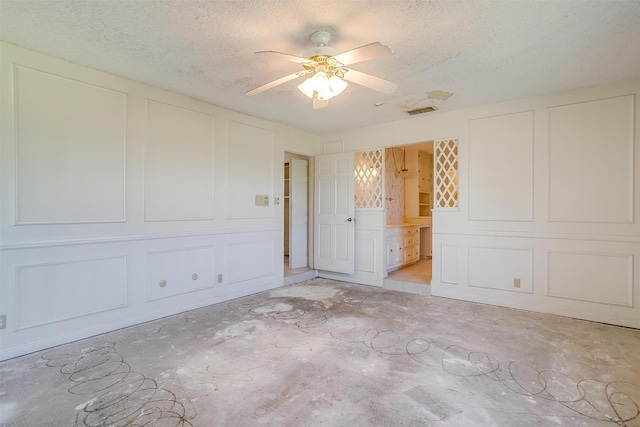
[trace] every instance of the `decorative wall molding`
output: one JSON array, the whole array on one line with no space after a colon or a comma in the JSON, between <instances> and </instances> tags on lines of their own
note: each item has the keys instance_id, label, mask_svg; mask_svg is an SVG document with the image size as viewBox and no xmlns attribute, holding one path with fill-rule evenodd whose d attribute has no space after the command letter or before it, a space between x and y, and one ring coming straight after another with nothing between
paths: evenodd
<instances>
[{"instance_id":1,"label":"decorative wall molding","mask_svg":"<svg viewBox=\"0 0 640 427\"><path fill-rule=\"evenodd\" d=\"M470 221L508 221L533 222L534 188L534 152L533 148L534 134L534 111L526 111L469 120L469 210L468 217Z\"/></svg>"},{"instance_id":2,"label":"decorative wall molding","mask_svg":"<svg viewBox=\"0 0 640 427\"><path fill-rule=\"evenodd\" d=\"M380 269L376 262L377 256L377 249L382 246L378 242L378 232L366 233L360 232L358 237L355 241L355 258L354 263L355 265L354 270L358 272L377 274Z\"/></svg>"},{"instance_id":3,"label":"decorative wall molding","mask_svg":"<svg viewBox=\"0 0 640 427\"><path fill-rule=\"evenodd\" d=\"M225 184L226 190L226 219L274 219L274 183L275 179L274 166L274 156L275 144L273 131L243 123L232 121L227 121L226 176ZM269 206L255 206L255 195L266 195L269 199ZM253 174L246 174L249 169ZM283 166L278 162L278 168Z\"/></svg>"},{"instance_id":4,"label":"decorative wall molding","mask_svg":"<svg viewBox=\"0 0 640 427\"><path fill-rule=\"evenodd\" d=\"M149 222L214 220L214 142L215 116L151 99L145 97L144 185L144 221Z\"/></svg>"},{"instance_id":5,"label":"decorative wall molding","mask_svg":"<svg viewBox=\"0 0 640 427\"><path fill-rule=\"evenodd\" d=\"M147 302L203 290L213 287L215 282L215 268L214 245L190 247L160 251L147 252L145 266L146 283L145 290Z\"/></svg>"},{"instance_id":6,"label":"decorative wall molding","mask_svg":"<svg viewBox=\"0 0 640 427\"><path fill-rule=\"evenodd\" d=\"M246 241L226 243L226 273L227 277L224 283L228 284L232 284L274 275L274 264L273 260L276 253L275 249L276 245L275 240L271 239ZM267 253L272 256L268 259L262 259L257 255L261 253ZM263 261L263 264L259 264L258 261Z\"/></svg>"},{"instance_id":7,"label":"decorative wall molding","mask_svg":"<svg viewBox=\"0 0 640 427\"><path fill-rule=\"evenodd\" d=\"M457 245L441 243L440 272L440 281L443 283L457 285L458 281L457 272L458 274L458 250Z\"/></svg>"},{"instance_id":8,"label":"decorative wall molding","mask_svg":"<svg viewBox=\"0 0 640 427\"><path fill-rule=\"evenodd\" d=\"M633 301L634 255L629 254L598 252L565 251L547 250L546 296L584 302L625 307L634 307ZM595 279L601 286L586 289L581 284ZM624 288L616 288L614 280L625 280Z\"/></svg>"},{"instance_id":9,"label":"decorative wall molding","mask_svg":"<svg viewBox=\"0 0 640 427\"><path fill-rule=\"evenodd\" d=\"M113 236L105 236L88 238L72 239L63 239L47 241L39 241L20 244L6 245L0 246L0 251L20 250L81 245L101 244L166 239L193 238L206 236L235 235L251 234L267 232L277 232L283 229L280 227L264 227L262 228L249 228L227 229L201 231L185 232L144 234L140 234Z\"/></svg>"},{"instance_id":10,"label":"decorative wall molding","mask_svg":"<svg viewBox=\"0 0 640 427\"><path fill-rule=\"evenodd\" d=\"M533 293L534 273L533 265L534 259L534 248L519 248L500 246L477 246L469 245L469 286L504 291L524 293ZM513 281L517 277L520 281L519 288L514 286ZM482 258L478 265L475 258Z\"/></svg>"},{"instance_id":11,"label":"decorative wall molding","mask_svg":"<svg viewBox=\"0 0 640 427\"><path fill-rule=\"evenodd\" d=\"M613 224L630 224L634 222L634 182L635 94L547 107L547 120L547 222Z\"/></svg>"},{"instance_id":12,"label":"decorative wall molding","mask_svg":"<svg viewBox=\"0 0 640 427\"><path fill-rule=\"evenodd\" d=\"M122 92L25 66L12 63L13 79L15 193L14 207L15 225L33 225L115 223L126 221L126 154L127 94ZM101 156L101 163L91 164L96 155ZM58 102L59 98L65 98L64 109ZM50 151L55 144L55 155Z\"/></svg>"},{"instance_id":13,"label":"decorative wall molding","mask_svg":"<svg viewBox=\"0 0 640 427\"><path fill-rule=\"evenodd\" d=\"M635 236L623 235L594 235L559 233L538 233L518 231L491 231L469 230L451 230L441 229L432 231L433 235L462 236L491 237L499 237L512 238L556 240L581 241L615 242L628 243L640 243L640 235Z\"/></svg>"},{"instance_id":14,"label":"decorative wall molding","mask_svg":"<svg viewBox=\"0 0 640 427\"><path fill-rule=\"evenodd\" d=\"M127 307L127 293L126 256L90 258L81 258L43 263L15 265L13 313L16 323L15 332L122 308ZM100 286L99 280L105 280L104 286ZM22 288L29 286L28 291ZM96 272L104 274L96 276Z\"/></svg>"}]
</instances>

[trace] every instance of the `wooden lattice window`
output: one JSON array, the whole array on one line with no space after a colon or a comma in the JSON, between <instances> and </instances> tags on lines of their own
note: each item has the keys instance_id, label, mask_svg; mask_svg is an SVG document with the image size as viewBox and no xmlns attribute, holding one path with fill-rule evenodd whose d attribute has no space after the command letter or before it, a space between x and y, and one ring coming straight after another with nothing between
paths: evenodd
<instances>
[{"instance_id":1,"label":"wooden lattice window","mask_svg":"<svg viewBox=\"0 0 640 427\"><path fill-rule=\"evenodd\" d=\"M435 168L435 208L458 208L458 139L449 139L434 141L434 159L436 163Z\"/></svg>"},{"instance_id":2,"label":"wooden lattice window","mask_svg":"<svg viewBox=\"0 0 640 427\"><path fill-rule=\"evenodd\" d=\"M382 178L383 164L383 150L379 149L370 151L358 152L355 153L355 208L382 208L383 192L383 182Z\"/></svg>"}]
</instances>

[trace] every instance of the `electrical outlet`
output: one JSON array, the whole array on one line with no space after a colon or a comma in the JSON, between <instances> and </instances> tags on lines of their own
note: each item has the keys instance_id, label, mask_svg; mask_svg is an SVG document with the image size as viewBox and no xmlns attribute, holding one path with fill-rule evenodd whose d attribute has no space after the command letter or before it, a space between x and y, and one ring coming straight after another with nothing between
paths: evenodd
<instances>
[{"instance_id":1,"label":"electrical outlet","mask_svg":"<svg viewBox=\"0 0 640 427\"><path fill-rule=\"evenodd\" d=\"M222 274L218 274L217 277L217 283L222 283L223 279L223 275Z\"/></svg>"},{"instance_id":2,"label":"electrical outlet","mask_svg":"<svg viewBox=\"0 0 640 427\"><path fill-rule=\"evenodd\" d=\"M4 315L0 315L0 329L5 329L7 325L6 321L6 319L7 321L6 314L2 314Z\"/></svg>"},{"instance_id":3,"label":"electrical outlet","mask_svg":"<svg viewBox=\"0 0 640 427\"><path fill-rule=\"evenodd\" d=\"M514 278L513 283L514 288L520 288L521 286L521 282L520 278Z\"/></svg>"}]
</instances>

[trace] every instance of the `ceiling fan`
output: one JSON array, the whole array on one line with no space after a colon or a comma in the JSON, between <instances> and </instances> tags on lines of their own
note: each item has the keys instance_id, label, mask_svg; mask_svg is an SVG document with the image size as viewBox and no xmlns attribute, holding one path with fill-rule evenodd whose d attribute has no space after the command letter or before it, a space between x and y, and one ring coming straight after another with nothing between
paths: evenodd
<instances>
[{"instance_id":1,"label":"ceiling fan","mask_svg":"<svg viewBox=\"0 0 640 427\"><path fill-rule=\"evenodd\" d=\"M331 37L330 33L323 31L318 31L311 34L311 39L315 46L304 53L305 58L273 51L260 51L255 54L267 55L301 64L304 69L260 86L246 92L247 95L254 95L294 79L305 76L309 76L302 84L298 85L298 89L313 100L313 108L318 109L326 107L330 99L340 94L347 87L347 81L388 94L395 92L397 85L389 81L346 67L352 64L378 58L392 54L392 49L378 42L371 43L342 53L327 45Z\"/></svg>"}]
</instances>

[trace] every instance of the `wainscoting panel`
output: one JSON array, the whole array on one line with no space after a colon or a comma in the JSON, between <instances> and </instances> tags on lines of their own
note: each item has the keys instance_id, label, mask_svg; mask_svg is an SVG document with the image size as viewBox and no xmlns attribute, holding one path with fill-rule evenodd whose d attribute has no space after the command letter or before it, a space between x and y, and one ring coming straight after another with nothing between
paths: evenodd
<instances>
[{"instance_id":1,"label":"wainscoting panel","mask_svg":"<svg viewBox=\"0 0 640 427\"><path fill-rule=\"evenodd\" d=\"M514 221L533 221L533 111L469 120L470 135L469 220Z\"/></svg>"},{"instance_id":2,"label":"wainscoting panel","mask_svg":"<svg viewBox=\"0 0 640 427\"><path fill-rule=\"evenodd\" d=\"M274 239L266 239L268 240L247 241L231 243L227 244L227 276L225 283L231 284L274 275L274 258L276 245Z\"/></svg>"},{"instance_id":3,"label":"wainscoting panel","mask_svg":"<svg viewBox=\"0 0 640 427\"><path fill-rule=\"evenodd\" d=\"M145 178L145 221L182 220L213 219L214 179L214 117L202 113L146 99Z\"/></svg>"},{"instance_id":4,"label":"wainscoting panel","mask_svg":"<svg viewBox=\"0 0 640 427\"><path fill-rule=\"evenodd\" d=\"M378 267L376 261L377 260L376 253L379 247L378 244L377 233L373 232L361 231L356 233L354 245L355 259L355 271L374 274L378 273Z\"/></svg>"},{"instance_id":5,"label":"wainscoting panel","mask_svg":"<svg viewBox=\"0 0 640 427\"><path fill-rule=\"evenodd\" d=\"M562 252L548 251L548 261L547 296L582 301L631 307L633 306L633 255L627 254L587 253L575 252Z\"/></svg>"},{"instance_id":6,"label":"wainscoting panel","mask_svg":"<svg viewBox=\"0 0 640 427\"><path fill-rule=\"evenodd\" d=\"M126 94L21 66L14 66L15 121L16 137L16 224L82 223L87 222L120 222L125 220L125 166Z\"/></svg>"},{"instance_id":7,"label":"wainscoting panel","mask_svg":"<svg viewBox=\"0 0 640 427\"><path fill-rule=\"evenodd\" d=\"M273 202L274 170L274 135L272 131L236 122L228 121L227 169L227 219L250 219L273 218L274 214ZM266 195L269 199L268 206L256 206L255 195Z\"/></svg>"},{"instance_id":8,"label":"wainscoting panel","mask_svg":"<svg viewBox=\"0 0 640 427\"><path fill-rule=\"evenodd\" d=\"M14 303L16 323L16 330L20 330L89 315L126 306L126 257L96 259L82 259L42 264L26 265L17 266L15 270L15 298Z\"/></svg>"},{"instance_id":9,"label":"wainscoting panel","mask_svg":"<svg viewBox=\"0 0 640 427\"><path fill-rule=\"evenodd\" d=\"M146 300L151 301L208 288L214 286L215 271L214 264L214 247L181 249L155 253L148 253L146 257Z\"/></svg>"},{"instance_id":10,"label":"wainscoting panel","mask_svg":"<svg viewBox=\"0 0 640 427\"><path fill-rule=\"evenodd\" d=\"M550 221L616 223L633 223L633 178L634 112L635 96L629 95L619 97L549 108L548 113L549 174L548 179L548 217Z\"/></svg>"},{"instance_id":11,"label":"wainscoting panel","mask_svg":"<svg viewBox=\"0 0 640 427\"><path fill-rule=\"evenodd\" d=\"M469 286L529 293L533 292L533 249L496 248L492 247L481 247L469 246Z\"/></svg>"},{"instance_id":12,"label":"wainscoting panel","mask_svg":"<svg viewBox=\"0 0 640 427\"><path fill-rule=\"evenodd\" d=\"M458 284L457 269L458 271L458 250L457 246L448 244L441 244L441 254L440 277L442 283L454 284Z\"/></svg>"}]
</instances>

